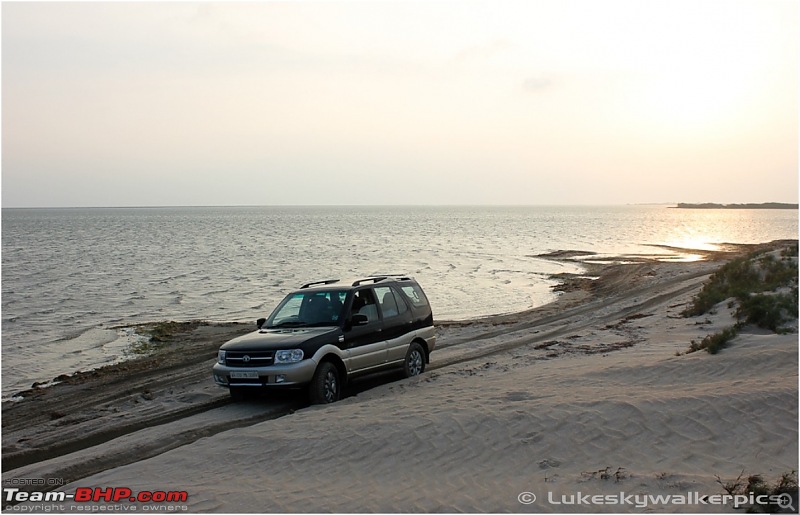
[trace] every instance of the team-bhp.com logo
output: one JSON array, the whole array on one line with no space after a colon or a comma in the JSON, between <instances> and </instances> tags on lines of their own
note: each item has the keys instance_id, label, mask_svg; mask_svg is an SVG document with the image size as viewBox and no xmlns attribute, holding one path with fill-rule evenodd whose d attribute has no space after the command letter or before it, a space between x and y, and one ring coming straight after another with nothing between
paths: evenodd
<instances>
[{"instance_id":1,"label":"team-bhp.com logo","mask_svg":"<svg viewBox=\"0 0 800 515\"><path fill-rule=\"evenodd\" d=\"M39 491L24 491L17 488L7 488L3 488L3 501L6 506L22 503L56 503L70 501L77 503L98 503L102 502L111 503L185 503L188 499L188 491L141 491L135 492L131 489L124 487L92 488L82 487L76 489L74 493L69 493L58 491L43 492Z\"/></svg>"},{"instance_id":2,"label":"team-bhp.com logo","mask_svg":"<svg viewBox=\"0 0 800 515\"><path fill-rule=\"evenodd\" d=\"M134 494L131 489L122 487L123 488L77 488L74 497L74 502L120 502L126 500L130 502L186 502L189 494L185 491L142 491Z\"/></svg>"}]
</instances>

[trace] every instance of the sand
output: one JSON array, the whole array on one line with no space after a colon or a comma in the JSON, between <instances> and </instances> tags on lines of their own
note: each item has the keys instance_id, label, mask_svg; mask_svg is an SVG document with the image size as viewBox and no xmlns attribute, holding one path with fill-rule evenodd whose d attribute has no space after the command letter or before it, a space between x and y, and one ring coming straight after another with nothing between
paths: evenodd
<instances>
[{"instance_id":1,"label":"sand","mask_svg":"<svg viewBox=\"0 0 800 515\"><path fill-rule=\"evenodd\" d=\"M36 454L22 439L27 430L41 443L57 434L57 420L37 423L38 428L3 430L4 469L6 456L34 456L31 462L3 472L3 479L26 477L64 477L72 481L57 490L73 493L79 487L125 487L135 491L187 491L188 499L171 507L201 512L732 512L733 504L697 504L702 496L726 493L717 480L732 481L742 474L760 474L770 481L798 468L798 336L747 328L716 356L703 352L687 354L689 342L733 324L732 309L722 302L713 315L685 319L680 313L720 262L711 260L693 263L642 263L603 267L601 279L580 281L556 303L530 312L473 321L440 323L439 345L426 374L407 380L380 379L356 388L355 394L333 405L307 407L291 396L232 405L204 383L169 396L153 387L150 402L168 413L172 402L191 405L190 396L219 405L104 439L79 451ZM142 416L127 397L106 402L108 409L133 419ZM648 496L661 495L685 504L654 503ZM13 410L4 405L4 423Z\"/></svg>"}]
</instances>

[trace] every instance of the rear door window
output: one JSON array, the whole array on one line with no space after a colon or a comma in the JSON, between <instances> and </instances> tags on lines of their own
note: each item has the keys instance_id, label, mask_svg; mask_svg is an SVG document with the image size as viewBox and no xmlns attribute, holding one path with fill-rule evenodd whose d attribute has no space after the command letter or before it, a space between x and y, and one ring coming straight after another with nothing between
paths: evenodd
<instances>
[{"instance_id":1,"label":"rear door window","mask_svg":"<svg viewBox=\"0 0 800 515\"><path fill-rule=\"evenodd\" d=\"M398 298L392 288L388 286L381 286L374 289L381 307L381 311L384 319L398 316L408 311L408 308L403 300Z\"/></svg>"},{"instance_id":2,"label":"rear door window","mask_svg":"<svg viewBox=\"0 0 800 515\"><path fill-rule=\"evenodd\" d=\"M400 288L405 297L410 301L413 306L418 307L425 307L428 305L428 301L420 287L415 284L407 284L400 287Z\"/></svg>"}]
</instances>

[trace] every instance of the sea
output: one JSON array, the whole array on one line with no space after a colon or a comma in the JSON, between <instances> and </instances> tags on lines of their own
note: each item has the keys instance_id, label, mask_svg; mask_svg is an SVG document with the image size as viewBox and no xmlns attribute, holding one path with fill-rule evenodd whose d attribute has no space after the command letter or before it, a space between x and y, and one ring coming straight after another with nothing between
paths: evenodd
<instances>
[{"instance_id":1,"label":"sea","mask_svg":"<svg viewBox=\"0 0 800 515\"><path fill-rule=\"evenodd\" d=\"M600 260L622 255L648 255L670 260L698 260L696 253L663 248L714 249L719 243L755 243L798 238L797 210L733 210L677 209L664 205L627 206L549 206L217 207L2 209L2 398L8 399L37 382L127 359L142 338L134 326L147 322L176 321L250 322L267 315L286 293L309 281L329 279L351 280L377 274L414 275L429 296L436 320L459 320L529 309L555 300L553 274L585 272L581 264L551 260L540 255L559 250L591 252L585 259Z\"/></svg>"}]
</instances>

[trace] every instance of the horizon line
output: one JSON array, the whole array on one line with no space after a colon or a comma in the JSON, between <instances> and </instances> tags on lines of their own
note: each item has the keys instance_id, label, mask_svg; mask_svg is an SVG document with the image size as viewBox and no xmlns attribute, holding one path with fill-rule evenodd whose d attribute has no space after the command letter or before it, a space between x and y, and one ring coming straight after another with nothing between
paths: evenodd
<instances>
[{"instance_id":1,"label":"horizon line","mask_svg":"<svg viewBox=\"0 0 800 515\"><path fill-rule=\"evenodd\" d=\"M643 202L609 203L516 204L464 203L442 204L430 204L426 203L416 204L206 204L122 205L84 205L66 206L62 205L48 206L0 206L3 209L141 209L208 208L245 208L296 207L300 208L317 207L422 207L602 207L625 206L676 206L680 204L700 205L707 204L731 205L798 204L798 202L785 202L775 201L753 202L683 202Z\"/></svg>"}]
</instances>

